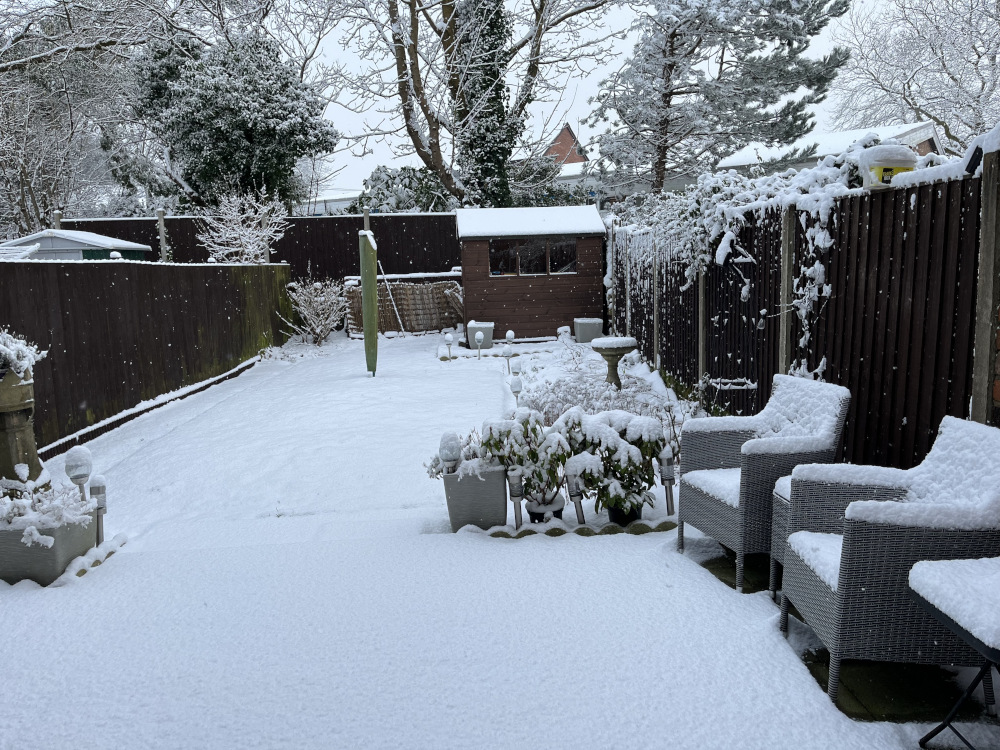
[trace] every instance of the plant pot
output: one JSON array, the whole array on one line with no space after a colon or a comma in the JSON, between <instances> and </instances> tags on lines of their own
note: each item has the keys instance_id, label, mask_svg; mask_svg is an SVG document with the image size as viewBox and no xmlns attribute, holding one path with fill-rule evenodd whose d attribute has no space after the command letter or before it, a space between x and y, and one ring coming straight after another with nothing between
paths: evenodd
<instances>
[{"instance_id":1,"label":"plant pot","mask_svg":"<svg viewBox=\"0 0 1000 750\"><path fill-rule=\"evenodd\" d=\"M67 524L54 528L38 528L38 533L55 538L53 546L49 548L35 544L29 547L22 542L23 529L0 529L0 579L11 584L24 580L32 580L45 587L60 577L72 560L84 554L96 545L96 524L92 512L91 519L87 524Z\"/></svg>"},{"instance_id":2,"label":"plant pot","mask_svg":"<svg viewBox=\"0 0 1000 750\"><path fill-rule=\"evenodd\" d=\"M626 510L615 506L611 506L607 508L610 523L615 523L624 528L634 521L642 519L642 505L633 506Z\"/></svg>"},{"instance_id":3,"label":"plant pot","mask_svg":"<svg viewBox=\"0 0 1000 750\"><path fill-rule=\"evenodd\" d=\"M464 472L443 475L447 504L452 530L456 532L465 525L473 525L483 529L506 525L507 519L507 509L506 474L502 466L480 468L478 473L469 469Z\"/></svg>"},{"instance_id":4,"label":"plant pot","mask_svg":"<svg viewBox=\"0 0 1000 750\"><path fill-rule=\"evenodd\" d=\"M526 503L526 509L529 516L529 520L533 523L539 523L544 522L545 513L551 513L553 517L561 520L563 515L563 510L565 506L565 499L561 492L555 495L550 502L546 503L542 502L543 498L533 497L529 497Z\"/></svg>"},{"instance_id":5,"label":"plant pot","mask_svg":"<svg viewBox=\"0 0 1000 750\"><path fill-rule=\"evenodd\" d=\"M29 478L33 480L38 478L42 469L36 449L33 431L33 413L34 403L33 384L30 371L22 381L13 371L8 369L0 380L0 478L18 479L13 467L18 464L26 464L29 469Z\"/></svg>"}]
</instances>

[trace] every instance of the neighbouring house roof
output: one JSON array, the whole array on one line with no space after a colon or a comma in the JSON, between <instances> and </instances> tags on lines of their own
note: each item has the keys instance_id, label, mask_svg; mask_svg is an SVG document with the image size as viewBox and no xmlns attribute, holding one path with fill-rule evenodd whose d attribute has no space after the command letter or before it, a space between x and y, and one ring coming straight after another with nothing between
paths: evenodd
<instances>
[{"instance_id":1,"label":"neighbouring house roof","mask_svg":"<svg viewBox=\"0 0 1000 750\"><path fill-rule=\"evenodd\" d=\"M585 163L588 158L568 122L563 127L557 135L545 153L546 156L554 157L557 162L561 164Z\"/></svg>"},{"instance_id":2,"label":"neighbouring house roof","mask_svg":"<svg viewBox=\"0 0 1000 750\"><path fill-rule=\"evenodd\" d=\"M595 205L579 206L480 209L459 209L455 211L458 236L460 240L506 237L550 236L564 235L581 236L605 235L606 228Z\"/></svg>"},{"instance_id":3,"label":"neighbouring house roof","mask_svg":"<svg viewBox=\"0 0 1000 750\"><path fill-rule=\"evenodd\" d=\"M90 232L74 230L48 229L27 236L8 241L0 244L0 248L10 248L23 247L31 244L38 244L71 248L78 246L82 248L98 248L110 250L124 250L151 251L150 246L122 240Z\"/></svg>"},{"instance_id":4,"label":"neighbouring house roof","mask_svg":"<svg viewBox=\"0 0 1000 750\"><path fill-rule=\"evenodd\" d=\"M788 145L775 147L769 147L759 143L752 143L720 161L717 167L718 170L736 169L757 164L761 161L765 162L784 158L795 149L804 149L816 145L816 156L809 159L811 167L816 159L826 156L842 154L850 145L863 138L870 133L875 133L881 140L894 139L906 145L915 147L928 141L932 141L935 152L942 153L943 149L935 127L931 122L921 122L908 124L865 128L827 133L811 133Z\"/></svg>"}]
</instances>

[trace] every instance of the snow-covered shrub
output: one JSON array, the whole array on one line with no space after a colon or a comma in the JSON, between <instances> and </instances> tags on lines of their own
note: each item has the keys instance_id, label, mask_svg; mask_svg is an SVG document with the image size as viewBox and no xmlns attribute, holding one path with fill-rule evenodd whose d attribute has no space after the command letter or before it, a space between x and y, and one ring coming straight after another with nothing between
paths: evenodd
<instances>
[{"instance_id":1,"label":"snow-covered shrub","mask_svg":"<svg viewBox=\"0 0 1000 750\"><path fill-rule=\"evenodd\" d=\"M0 530L24 530L23 540L26 545L37 544L51 546L52 538L38 533L38 529L54 528L66 524L87 524L90 520L90 514L96 507L96 502L91 498L84 500L75 486L52 486L50 477L44 466L37 480L29 480L27 464L17 464L14 469L19 479L13 480L0 478Z\"/></svg>"},{"instance_id":2,"label":"snow-covered shrub","mask_svg":"<svg viewBox=\"0 0 1000 750\"><path fill-rule=\"evenodd\" d=\"M212 216L205 216L200 219L201 231L195 237L208 250L211 259L223 263L263 264L268 262L274 244L283 237L288 227L286 207L281 202L262 193L256 194L222 196Z\"/></svg>"},{"instance_id":3,"label":"snow-covered shrub","mask_svg":"<svg viewBox=\"0 0 1000 750\"><path fill-rule=\"evenodd\" d=\"M295 316L294 322L282 318L297 334L317 345L321 345L332 332L342 326L347 310L347 300L342 281L335 280L315 281L310 278L288 284L287 289Z\"/></svg>"},{"instance_id":4,"label":"snow-covered shrub","mask_svg":"<svg viewBox=\"0 0 1000 750\"><path fill-rule=\"evenodd\" d=\"M14 335L8 329L4 328L0 330L0 376L7 370L12 370L19 379L24 379L25 375L33 368L36 363L46 356L47 352L39 350L37 346L28 342L24 338Z\"/></svg>"},{"instance_id":5,"label":"snow-covered shrub","mask_svg":"<svg viewBox=\"0 0 1000 750\"><path fill-rule=\"evenodd\" d=\"M627 511L645 504L653 505L653 497L649 490L655 485L654 462L668 444L659 420L622 411L607 411L588 416L578 407L565 412L551 429L563 437L573 455L566 463L566 470L582 476L585 494L594 499L595 511L612 507Z\"/></svg>"},{"instance_id":6,"label":"snow-covered shrub","mask_svg":"<svg viewBox=\"0 0 1000 750\"><path fill-rule=\"evenodd\" d=\"M483 426L481 451L484 457L496 460L506 468L519 467L522 471L524 494L544 505L550 503L556 496L562 483L562 468L570 453L569 447L560 431L545 427L541 413L525 408L518 408L510 419L487 420Z\"/></svg>"}]
</instances>

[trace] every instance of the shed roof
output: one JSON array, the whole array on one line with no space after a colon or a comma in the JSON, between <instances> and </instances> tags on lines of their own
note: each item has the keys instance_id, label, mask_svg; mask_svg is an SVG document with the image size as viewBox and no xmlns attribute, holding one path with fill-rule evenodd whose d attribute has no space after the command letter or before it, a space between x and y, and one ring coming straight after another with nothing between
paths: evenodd
<instances>
[{"instance_id":1,"label":"shed roof","mask_svg":"<svg viewBox=\"0 0 1000 750\"><path fill-rule=\"evenodd\" d=\"M595 205L577 206L477 209L456 209L458 239L482 239L504 237L552 236L564 235L581 236L603 236L606 232L605 225Z\"/></svg>"},{"instance_id":2,"label":"shed roof","mask_svg":"<svg viewBox=\"0 0 1000 750\"><path fill-rule=\"evenodd\" d=\"M75 245L112 250L140 250L147 251L151 249L148 245L144 245L90 232L74 230L46 229L27 236L0 243L0 247L20 247L36 243L43 238L52 238L66 241L71 246Z\"/></svg>"}]
</instances>

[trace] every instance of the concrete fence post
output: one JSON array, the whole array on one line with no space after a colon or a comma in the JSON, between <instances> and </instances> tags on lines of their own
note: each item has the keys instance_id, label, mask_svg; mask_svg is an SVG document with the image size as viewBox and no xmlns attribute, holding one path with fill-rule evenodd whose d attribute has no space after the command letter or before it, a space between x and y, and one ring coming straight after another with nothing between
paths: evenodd
<instances>
[{"instance_id":1,"label":"concrete fence post","mask_svg":"<svg viewBox=\"0 0 1000 750\"><path fill-rule=\"evenodd\" d=\"M63 214L61 210L54 210L52 216L52 228L57 230L61 229L61 223Z\"/></svg>"},{"instance_id":2,"label":"concrete fence post","mask_svg":"<svg viewBox=\"0 0 1000 750\"><path fill-rule=\"evenodd\" d=\"M165 210L162 208L157 208L155 212L157 218L160 252L160 262L167 262L169 247L167 243L167 239L165 225Z\"/></svg>"},{"instance_id":3,"label":"concrete fence post","mask_svg":"<svg viewBox=\"0 0 1000 750\"><path fill-rule=\"evenodd\" d=\"M792 299L794 284L794 257L797 211L788 207L782 213L781 236L781 266L779 308L779 332L778 373L787 374L791 368L793 347L792 341L794 317L792 307Z\"/></svg>"},{"instance_id":4,"label":"concrete fence post","mask_svg":"<svg viewBox=\"0 0 1000 750\"><path fill-rule=\"evenodd\" d=\"M659 372L661 356L660 358L659 313L659 290L660 288L658 276L659 265L657 259L657 253L654 245L652 264L652 293L653 299L652 303L653 329L653 360L654 368Z\"/></svg>"},{"instance_id":5,"label":"concrete fence post","mask_svg":"<svg viewBox=\"0 0 1000 750\"><path fill-rule=\"evenodd\" d=\"M972 420L987 424L996 424L995 412L1000 405L1000 375L997 355L1000 306L1000 152L984 153L981 183L981 208L973 371L973 387L970 414Z\"/></svg>"},{"instance_id":6,"label":"concrete fence post","mask_svg":"<svg viewBox=\"0 0 1000 750\"><path fill-rule=\"evenodd\" d=\"M698 307L697 311L698 331L698 375L699 381L707 375L707 350L708 324L705 271L701 270L698 275Z\"/></svg>"}]
</instances>

